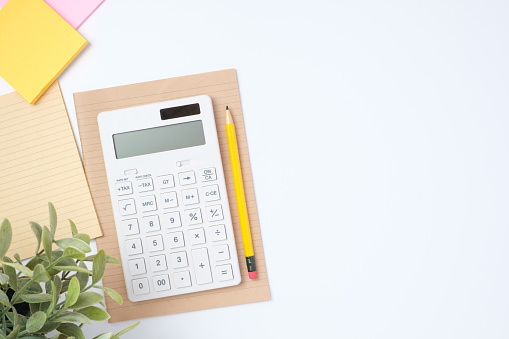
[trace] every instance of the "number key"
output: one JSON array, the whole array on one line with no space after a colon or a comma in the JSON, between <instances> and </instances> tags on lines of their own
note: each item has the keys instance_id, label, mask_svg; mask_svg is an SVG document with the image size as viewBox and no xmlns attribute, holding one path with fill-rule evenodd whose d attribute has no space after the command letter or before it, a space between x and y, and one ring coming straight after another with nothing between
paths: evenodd
<instances>
[{"instance_id":1,"label":"number key","mask_svg":"<svg viewBox=\"0 0 509 339\"><path fill-rule=\"evenodd\" d=\"M163 214L163 225L166 225L166 228L172 228L181 227L182 225L181 223L180 212L170 212L172 213L167 213Z\"/></svg>"},{"instance_id":2,"label":"number key","mask_svg":"<svg viewBox=\"0 0 509 339\"><path fill-rule=\"evenodd\" d=\"M162 271L167 269L166 256L163 254L161 255L150 257L150 264L152 271Z\"/></svg>"},{"instance_id":3,"label":"number key","mask_svg":"<svg viewBox=\"0 0 509 339\"><path fill-rule=\"evenodd\" d=\"M175 248L182 247L185 245L184 240L183 232L174 232L168 234L169 240L169 247L171 248Z\"/></svg>"},{"instance_id":4,"label":"number key","mask_svg":"<svg viewBox=\"0 0 509 339\"><path fill-rule=\"evenodd\" d=\"M154 289L157 291L167 290L170 289L170 283L169 276L167 275L162 275L158 276L154 276L153 279Z\"/></svg>"},{"instance_id":5,"label":"number key","mask_svg":"<svg viewBox=\"0 0 509 339\"><path fill-rule=\"evenodd\" d=\"M129 268L131 275L136 275L146 273L146 271L145 262L143 258L139 258L137 259L129 260Z\"/></svg>"},{"instance_id":6,"label":"number key","mask_svg":"<svg viewBox=\"0 0 509 339\"><path fill-rule=\"evenodd\" d=\"M146 238L149 252L153 252L157 251L164 250L163 239L161 235L154 235L156 236L151 236Z\"/></svg>"},{"instance_id":7,"label":"number key","mask_svg":"<svg viewBox=\"0 0 509 339\"><path fill-rule=\"evenodd\" d=\"M141 243L141 239L139 238L133 238L135 239L130 239L125 241L125 246L127 255L133 255L143 253L142 245Z\"/></svg>"},{"instance_id":8,"label":"number key","mask_svg":"<svg viewBox=\"0 0 509 339\"><path fill-rule=\"evenodd\" d=\"M122 228L124 235L128 235L139 234L139 227L138 220L136 219L131 219L127 220L123 220L122 223Z\"/></svg>"},{"instance_id":9,"label":"number key","mask_svg":"<svg viewBox=\"0 0 509 339\"><path fill-rule=\"evenodd\" d=\"M137 279L132 281L133 291L135 295L147 294L150 290L149 289L148 279L147 278L143 278L141 279Z\"/></svg>"},{"instance_id":10,"label":"number key","mask_svg":"<svg viewBox=\"0 0 509 339\"><path fill-rule=\"evenodd\" d=\"M174 268L179 268L188 266L188 264L187 253L184 251L181 252L171 253L170 256L173 269Z\"/></svg>"},{"instance_id":11,"label":"number key","mask_svg":"<svg viewBox=\"0 0 509 339\"><path fill-rule=\"evenodd\" d=\"M150 216L144 217L142 219L142 224L143 228L147 233L149 232L158 231L161 229L160 226L159 219L158 215L152 215L154 216Z\"/></svg>"}]
</instances>

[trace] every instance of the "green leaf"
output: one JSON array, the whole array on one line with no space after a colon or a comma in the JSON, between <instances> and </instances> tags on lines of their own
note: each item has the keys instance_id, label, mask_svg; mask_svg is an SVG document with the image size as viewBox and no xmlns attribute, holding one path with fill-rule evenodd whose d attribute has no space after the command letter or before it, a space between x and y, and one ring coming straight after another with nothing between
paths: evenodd
<instances>
[{"instance_id":1,"label":"green leaf","mask_svg":"<svg viewBox=\"0 0 509 339\"><path fill-rule=\"evenodd\" d=\"M109 264L120 264L120 262L115 258L111 256L107 255L106 256L106 263ZM84 261L93 261L96 255L90 255L85 258Z\"/></svg>"},{"instance_id":2,"label":"green leaf","mask_svg":"<svg viewBox=\"0 0 509 339\"><path fill-rule=\"evenodd\" d=\"M56 292L56 294L59 295L61 294L62 287L62 283L61 278L57 275L52 278L53 283L54 281Z\"/></svg>"},{"instance_id":3,"label":"green leaf","mask_svg":"<svg viewBox=\"0 0 509 339\"><path fill-rule=\"evenodd\" d=\"M120 336L125 334L130 331L136 327L140 324L140 321L138 321L138 322L122 330L115 335L119 337L120 337Z\"/></svg>"},{"instance_id":4,"label":"green leaf","mask_svg":"<svg viewBox=\"0 0 509 339\"><path fill-rule=\"evenodd\" d=\"M103 286L96 285L93 287L101 289L105 292L116 302L120 305L124 304L123 303L123 300L120 294L114 290Z\"/></svg>"},{"instance_id":5,"label":"green leaf","mask_svg":"<svg viewBox=\"0 0 509 339\"><path fill-rule=\"evenodd\" d=\"M78 279L75 277L73 277L70 282L69 285L64 305L65 308L69 308L71 306L75 304L80 294L80 288Z\"/></svg>"},{"instance_id":6,"label":"green leaf","mask_svg":"<svg viewBox=\"0 0 509 339\"><path fill-rule=\"evenodd\" d=\"M9 280L9 276L5 274L1 273L0 274L0 285L6 284Z\"/></svg>"},{"instance_id":7,"label":"green leaf","mask_svg":"<svg viewBox=\"0 0 509 339\"><path fill-rule=\"evenodd\" d=\"M92 284L95 284L101 280L105 272L106 264L106 256L104 250L100 250L95 257L93 261L93 265Z\"/></svg>"},{"instance_id":8,"label":"green leaf","mask_svg":"<svg viewBox=\"0 0 509 339\"><path fill-rule=\"evenodd\" d=\"M90 247L87 243L82 240L74 238L64 238L66 239L61 239L54 242L61 248L64 249L67 247L71 246L76 248L86 253L91 252L91 248Z\"/></svg>"},{"instance_id":9,"label":"green leaf","mask_svg":"<svg viewBox=\"0 0 509 339\"><path fill-rule=\"evenodd\" d=\"M81 267L69 266L55 266L54 268L60 271L70 271L86 273L90 275L92 275L92 272L86 269Z\"/></svg>"},{"instance_id":10,"label":"green leaf","mask_svg":"<svg viewBox=\"0 0 509 339\"><path fill-rule=\"evenodd\" d=\"M53 331L62 323L58 322L47 321L40 330L37 331L37 333L40 333L45 334ZM23 339L25 338L24 336Z\"/></svg>"},{"instance_id":11,"label":"green leaf","mask_svg":"<svg viewBox=\"0 0 509 339\"><path fill-rule=\"evenodd\" d=\"M42 264L38 264L37 266L36 264L33 274L33 280L39 283L46 282L50 280L50 276L49 275Z\"/></svg>"},{"instance_id":12,"label":"green leaf","mask_svg":"<svg viewBox=\"0 0 509 339\"><path fill-rule=\"evenodd\" d=\"M72 237L78 239L79 239L83 241L89 245L90 243L91 238L90 237L88 234L84 234L80 233L81 234L77 234Z\"/></svg>"},{"instance_id":13,"label":"green leaf","mask_svg":"<svg viewBox=\"0 0 509 339\"><path fill-rule=\"evenodd\" d=\"M32 278L33 274L33 273L30 269L23 265L16 263L11 263L3 261L1 261L2 265L11 267L19 271L24 274L28 277Z\"/></svg>"},{"instance_id":14,"label":"green leaf","mask_svg":"<svg viewBox=\"0 0 509 339\"><path fill-rule=\"evenodd\" d=\"M92 339L111 339L115 334L112 332L107 332L109 333L105 333L97 336Z\"/></svg>"},{"instance_id":15,"label":"green leaf","mask_svg":"<svg viewBox=\"0 0 509 339\"><path fill-rule=\"evenodd\" d=\"M39 251L42 239L42 228L38 223L34 222L30 222L30 224L31 228L37 239L37 247L35 253L37 254Z\"/></svg>"},{"instance_id":16,"label":"green leaf","mask_svg":"<svg viewBox=\"0 0 509 339\"><path fill-rule=\"evenodd\" d=\"M66 247L63 253L63 257L66 258L71 258L75 259L82 260L86 257L85 253L75 247L69 246L70 247Z\"/></svg>"},{"instance_id":17,"label":"green leaf","mask_svg":"<svg viewBox=\"0 0 509 339\"><path fill-rule=\"evenodd\" d=\"M20 289L25 289L26 294L33 294L44 293L40 284L30 280L30 278L23 277L18 279L18 284ZM23 287L28 283L28 287Z\"/></svg>"},{"instance_id":18,"label":"green leaf","mask_svg":"<svg viewBox=\"0 0 509 339\"><path fill-rule=\"evenodd\" d=\"M85 339L85 337L81 329L81 328L74 324L70 323L63 323L56 329L60 332L68 336L73 336L77 339Z\"/></svg>"},{"instance_id":19,"label":"green leaf","mask_svg":"<svg viewBox=\"0 0 509 339\"><path fill-rule=\"evenodd\" d=\"M38 293L40 294L24 294L20 296L22 300L26 301L25 302L33 304L34 303L50 302L52 300L53 296L50 294Z\"/></svg>"},{"instance_id":20,"label":"green leaf","mask_svg":"<svg viewBox=\"0 0 509 339\"><path fill-rule=\"evenodd\" d=\"M46 256L51 264L52 260L52 248L53 238L49 230L46 226L43 227L42 236L42 240L43 246Z\"/></svg>"},{"instance_id":21,"label":"green leaf","mask_svg":"<svg viewBox=\"0 0 509 339\"><path fill-rule=\"evenodd\" d=\"M82 314L77 312L64 312L52 320L52 321L59 322L76 322L86 324L91 324L91 320L89 318Z\"/></svg>"},{"instance_id":22,"label":"green leaf","mask_svg":"<svg viewBox=\"0 0 509 339\"><path fill-rule=\"evenodd\" d=\"M50 281L51 286L52 298L51 302L46 311L46 313L49 317L53 311L55 307L58 300L59 296L57 293L55 283L52 281Z\"/></svg>"},{"instance_id":23,"label":"green leaf","mask_svg":"<svg viewBox=\"0 0 509 339\"><path fill-rule=\"evenodd\" d=\"M83 314L93 321L102 321L107 320L111 317L110 316L106 311L98 307L94 306L90 306L79 310L78 312Z\"/></svg>"},{"instance_id":24,"label":"green leaf","mask_svg":"<svg viewBox=\"0 0 509 339\"><path fill-rule=\"evenodd\" d=\"M88 284L89 278L89 274L80 272L77 272L76 276L80 283L80 290L82 290L87 287L85 286ZM82 268L87 269L87 267L85 263L84 262L80 262L79 265Z\"/></svg>"},{"instance_id":25,"label":"green leaf","mask_svg":"<svg viewBox=\"0 0 509 339\"><path fill-rule=\"evenodd\" d=\"M4 291L0 289L0 303L7 307L11 307L10 301L9 298Z\"/></svg>"},{"instance_id":26,"label":"green leaf","mask_svg":"<svg viewBox=\"0 0 509 339\"><path fill-rule=\"evenodd\" d=\"M34 333L41 329L44 324L46 321L47 317L46 313L39 311L35 313L28 319L26 326L26 330L30 333Z\"/></svg>"},{"instance_id":27,"label":"green leaf","mask_svg":"<svg viewBox=\"0 0 509 339\"><path fill-rule=\"evenodd\" d=\"M78 299L75 304L70 307L72 309L81 309L90 306L92 306L98 303L104 299L104 298L101 294L94 292L83 292L79 295Z\"/></svg>"},{"instance_id":28,"label":"green leaf","mask_svg":"<svg viewBox=\"0 0 509 339\"><path fill-rule=\"evenodd\" d=\"M50 226L51 234L52 238L55 238L55 236L57 225L57 216L56 211L54 205L50 202L48 203L49 211Z\"/></svg>"},{"instance_id":29,"label":"green leaf","mask_svg":"<svg viewBox=\"0 0 509 339\"><path fill-rule=\"evenodd\" d=\"M4 219L0 227L0 260L4 257L8 250L10 246L12 239L12 230L10 222L6 219Z\"/></svg>"},{"instance_id":30,"label":"green leaf","mask_svg":"<svg viewBox=\"0 0 509 339\"><path fill-rule=\"evenodd\" d=\"M72 234L73 237L79 233L77 228L75 224L72 220L69 219L68 221L69 221Z\"/></svg>"},{"instance_id":31,"label":"green leaf","mask_svg":"<svg viewBox=\"0 0 509 339\"><path fill-rule=\"evenodd\" d=\"M14 255L13 255L16 261L20 264L22 264L22 261L18 253L16 253L18 252L14 253Z\"/></svg>"},{"instance_id":32,"label":"green leaf","mask_svg":"<svg viewBox=\"0 0 509 339\"><path fill-rule=\"evenodd\" d=\"M21 329L21 326L19 325L17 325L7 337L7 339L13 339L17 338L17 336Z\"/></svg>"},{"instance_id":33,"label":"green leaf","mask_svg":"<svg viewBox=\"0 0 509 339\"><path fill-rule=\"evenodd\" d=\"M9 285L12 289L16 291L18 290L17 275L16 271L13 267L7 266L4 265L3 268L5 274L9 276ZM12 260L8 259L10 258L4 257L4 261L5 260L9 262Z\"/></svg>"}]
</instances>

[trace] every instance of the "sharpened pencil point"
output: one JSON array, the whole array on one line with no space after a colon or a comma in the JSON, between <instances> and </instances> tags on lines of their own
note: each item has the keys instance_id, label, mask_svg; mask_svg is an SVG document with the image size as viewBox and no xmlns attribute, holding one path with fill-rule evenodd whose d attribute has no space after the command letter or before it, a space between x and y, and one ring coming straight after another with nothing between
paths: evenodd
<instances>
[{"instance_id":1,"label":"sharpened pencil point","mask_svg":"<svg viewBox=\"0 0 509 339\"><path fill-rule=\"evenodd\" d=\"M226 110L228 110L228 106L226 106Z\"/></svg>"}]
</instances>

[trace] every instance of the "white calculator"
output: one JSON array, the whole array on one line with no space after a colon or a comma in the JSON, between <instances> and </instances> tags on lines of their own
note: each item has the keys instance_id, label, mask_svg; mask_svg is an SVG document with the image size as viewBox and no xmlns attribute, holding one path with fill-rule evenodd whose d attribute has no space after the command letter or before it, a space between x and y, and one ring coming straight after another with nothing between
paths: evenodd
<instances>
[{"instance_id":1,"label":"white calculator","mask_svg":"<svg viewBox=\"0 0 509 339\"><path fill-rule=\"evenodd\" d=\"M103 112L97 116L110 194L114 215L128 297L132 301L140 301L236 285L241 281L239 266L212 104L210 97L206 96L193 97Z\"/></svg>"}]
</instances>

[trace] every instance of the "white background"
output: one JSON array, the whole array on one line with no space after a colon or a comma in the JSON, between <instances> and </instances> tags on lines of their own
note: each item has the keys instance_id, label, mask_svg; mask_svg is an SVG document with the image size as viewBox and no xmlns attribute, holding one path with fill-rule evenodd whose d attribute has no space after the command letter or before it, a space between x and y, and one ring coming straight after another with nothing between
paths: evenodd
<instances>
[{"instance_id":1,"label":"white background","mask_svg":"<svg viewBox=\"0 0 509 339\"><path fill-rule=\"evenodd\" d=\"M509 3L505 1L158 1L107 0L78 31L91 43L59 78L76 137L78 133L72 93L81 91L229 68L237 68L272 301L146 319L126 338L507 338L509 334L508 206L509 202L509 61ZM104 331L117 331L131 323L99 323L86 327L88 336ZM5 83L0 84L0 94L13 90Z\"/></svg>"}]
</instances>

